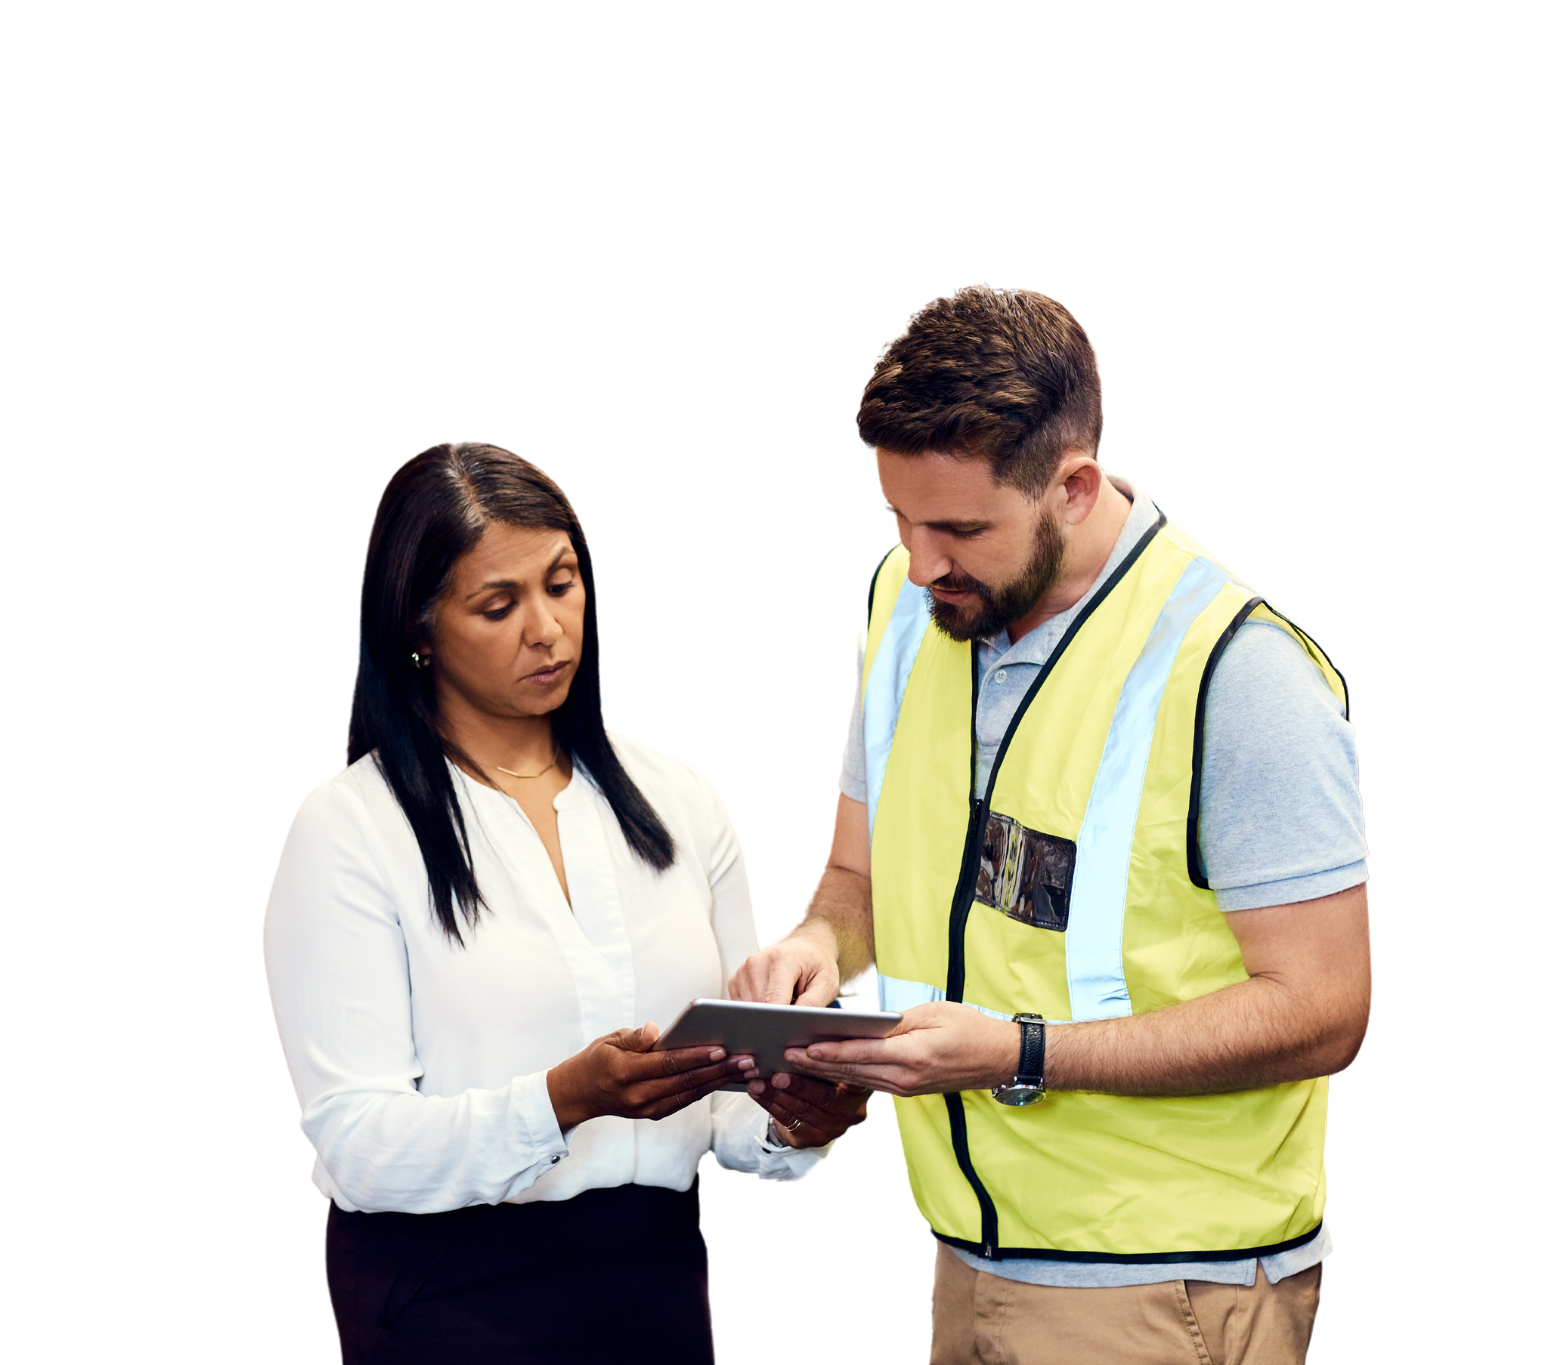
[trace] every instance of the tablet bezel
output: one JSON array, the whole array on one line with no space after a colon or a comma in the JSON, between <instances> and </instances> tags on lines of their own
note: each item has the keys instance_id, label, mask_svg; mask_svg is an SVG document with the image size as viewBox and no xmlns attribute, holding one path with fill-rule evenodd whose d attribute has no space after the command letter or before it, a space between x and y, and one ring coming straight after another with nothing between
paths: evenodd
<instances>
[{"instance_id":1,"label":"tablet bezel","mask_svg":"<svg viewBox=\"0 0 1557 1365\"><path fill-rule=\"evenodd\" d=\"M786 1047L802 1048L816 1042L886 1037L903 1018L900 1013L697 998L691 1001L653 1046L656 1051L702 1046L723 1046L730 1055L752 1055L758 1066L751 1078L767 1079L777 1071L795 1071L783 1058ZM735 1082L722 1089L745 1092L745 1082Z\"/></svg>"}]
</instances>

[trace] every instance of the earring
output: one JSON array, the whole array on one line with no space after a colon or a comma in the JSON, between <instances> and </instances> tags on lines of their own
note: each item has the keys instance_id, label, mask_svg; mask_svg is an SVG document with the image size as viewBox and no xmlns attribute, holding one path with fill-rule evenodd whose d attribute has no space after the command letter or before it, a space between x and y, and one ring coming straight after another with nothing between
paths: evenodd
<instances>
[{"instance_id":1,"label":"earring","mask_svg":"<svg viewBox=\"0 0 1557 1365\"><path fill-rule=\"evenodd\" d=\"M424 655L414 650L411 654L411 661L414 668L419 669L423 669L430 666L432 662L432 658L430 654Z\"/></svg>"}]
</instances>

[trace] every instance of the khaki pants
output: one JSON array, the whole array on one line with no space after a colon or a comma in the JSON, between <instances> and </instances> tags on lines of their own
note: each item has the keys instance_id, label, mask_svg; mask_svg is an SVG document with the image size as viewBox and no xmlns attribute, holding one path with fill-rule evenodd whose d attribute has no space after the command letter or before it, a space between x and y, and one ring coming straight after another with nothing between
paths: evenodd
<instances>
[{"instance_id":1,"label":"khaki pants","mask_svg":"<svg viewBox=\"0 0 1557 1365\"><path fill-rule=\"evenodd\" d=\"M1303 1365L1319 1300L1321 1264L1271 1286L1259 1269L1254 1287L1182 1280L1135 1287L1103 1288L1052 1288L1025 1284L967 1268L945 1244L938 1244L933 1300L932 1365L1176 1365Z\"/></svg>"}]
</instances>

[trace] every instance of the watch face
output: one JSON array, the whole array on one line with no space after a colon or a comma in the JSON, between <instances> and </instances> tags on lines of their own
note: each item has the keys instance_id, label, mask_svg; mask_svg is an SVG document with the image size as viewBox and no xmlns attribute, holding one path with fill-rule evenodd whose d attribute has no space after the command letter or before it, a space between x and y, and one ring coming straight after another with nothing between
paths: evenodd
<instances>
[{"instance_id":1,"label":"watch face","mask_svg":"<svg viewBox=\"0 0 1557 1365\"><path fill-rule=\"evenodd\" d=\"M1017 1084L1002 1086L994 1092L994 1098L1005 1105L1025 1106L1042 1099L1044 1092L1040 1087Z\"/></svg>"}]
</instances>

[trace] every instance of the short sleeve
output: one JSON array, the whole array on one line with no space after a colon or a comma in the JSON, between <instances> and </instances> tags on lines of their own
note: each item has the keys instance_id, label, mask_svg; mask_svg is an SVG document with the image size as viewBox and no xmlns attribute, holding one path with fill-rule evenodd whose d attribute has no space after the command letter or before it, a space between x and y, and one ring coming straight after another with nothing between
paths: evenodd
<instances>
[{"instance_id":1,"label":"short sleeve","mask_svg":"<svg viewBox=\"0 0 1557 1365\"><path fill-rule=\"evenodd\" d=\"M1239 629L1216 664L1207 695L1199 831L1203 872L1224 911L1260 908L1325 897L1366 881L1367 855L1354 731L1337 700L1300 645L1279 626L1249 621Z\"/></svg>"},{"instance_id":2,"label":"short sleeve","mask_svg":"<svg viewBox=\"0 0 1557 1365\"><path fill-rule=\"evenodd\" d=\"M862 703L864 654L862 640L859 652L856 693L850 719L839 786L842 794L863 804L867 802L868 791L866 777L864 732Z\"/></svg>"}]
</instances>

